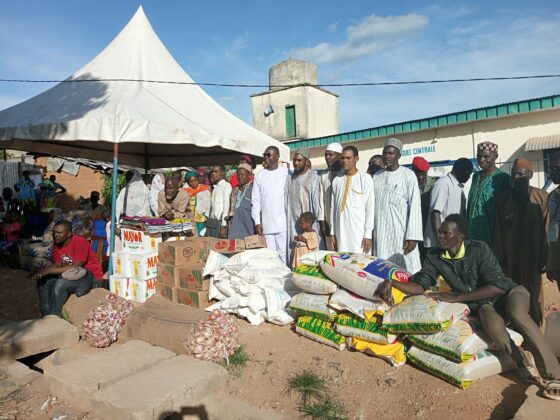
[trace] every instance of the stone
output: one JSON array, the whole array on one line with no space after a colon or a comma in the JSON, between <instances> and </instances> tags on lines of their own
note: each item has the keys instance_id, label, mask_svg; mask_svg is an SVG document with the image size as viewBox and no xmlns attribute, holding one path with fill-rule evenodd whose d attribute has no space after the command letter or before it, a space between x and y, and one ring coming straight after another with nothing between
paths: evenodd
<instances>
[{"instance_id":1,"label":"stone","mask_svg":"<svg viewBox=\"0 0 560 420\"><path fill-rule=\"evenodd\" d=\"M162 361L158 364L138 372L108 386L91 396L95 403L91 413L101 418L110 418L115 420L142 419L158 419L189 408L197 409L206 395L224 388L227 382L228 374L224 368L214 363L201 361L185 355L181 355Z\"/></svg>"},{"instance_id":2,"label":"stone","mask_svg":"<svg viewBox=\"0 0 560 420\"><path fill-rule=\"evenodd\" d=\"M39 372L30 369L25 365L16 361L7 361L9 362L0 363L0 399L4 398L16 390L42 376Z\"/></svg>"},{"instance_id":3,"label":"stone","mask_svg":"<svg viewBox=\"0 0 560 420\"><path fill-rule=\"evenodd\" d=\"M71 295L63 307L63 314L65 318L74 325L81 329L83 321L88 313L102 302L104 302L106 297L110 292L103 288L95 288L85 295L78 298L75 294Z\"/></svg>"},{"instance_id":4,"label":"stone","mask_svg":"<svg viewBox=\"0 0 560 420\"><path fill-rule=\"evenodd\" d=\"M560 405L558 401L548 399L539 395L539 387L535 385L531 385L525 392L526 398L513 418L513 420L519 420L550 419L557 418L558 412Z\"/></svg>"},{"instance_id":5,"label":"stone","mask_svg":"<svg viewBox=\"0 0 560 420\"><path fill-rule=\"evenodd\" d=\"M7 321L0 323L0 360L15 359L19 359L68 346L78 341L79 335L77 328L69 323L53 315L37 319L14 322L15 321Z\"/></svg>"},{"instance_id":6,"label":"stone","mask_svg":"<svg viewBox=\"0 0 560 420\"><path fill-rule=\"evenodd\" d=\"M51 354L37 362L34 366L35 367L43 371L52 366L56 366L71 362L79 359L85 357L104 351L104 349L93 347L83 340L74 345L56 350Z\"/></svg>"},{"instance_id":7,"label":"stone","mask_svg":"<svg viewBox=\"0 0 560 420\"><path fill-rule=\"evenodd\" d=\"M91 407L92 397L95 392L103 389L133 374L155 365L176 355L172 352L163 348L155 347L142 341L134 340L121 345L114 345L96 353L87 355L58 365L45 366L44 374L52 393L63 399L73 402L75 406L88 411Z\"/></svg>"},{"instance_id":8,"label":"stone","mask_svg":"<svg viewBox=\"0 0 560 420\"><path fill-rule=\"evenodd\" d=\"M229 396L212 395L205 398L203 403L209 420L259 420L263 419L272 420L280 420L283 418L277 411L261 409ZM188 414L183 416L183 420L196 420L197 416L189 417Z\"/></svg>"}]
</instances>

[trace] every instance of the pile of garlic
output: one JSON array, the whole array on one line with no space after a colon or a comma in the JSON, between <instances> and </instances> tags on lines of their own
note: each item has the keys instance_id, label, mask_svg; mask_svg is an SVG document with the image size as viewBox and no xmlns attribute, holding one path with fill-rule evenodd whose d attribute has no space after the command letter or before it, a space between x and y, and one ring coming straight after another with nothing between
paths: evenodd
<instances>
[{"instance_id":1,"label":"pile of garlic","mask_svg":"<svg viewBox=\"0 0 560 420\"><path fill-rule=\"evenodd\" d=\"M106 296L106 300L90 311L85 318L82 324L81 335L91 346L100 348L107 347L117 340L117 335L133 310L133 306L130 302L118 297L111 293Z\"/></svg>"},{"instance_id":2,"label":"pile of garlic","mask_svg":"<svg viewBox=\"0 0 560 420\"><path fill-rule=\"evenodd\" d=\"M191 337L185 342L185 346L189 354L198 359L218 362L226 360L240 347L240 340L235 318L232 316L218 310L216 310L209 314L206 320L202 320L194 327Z\"/></svg>"}]
</instances>

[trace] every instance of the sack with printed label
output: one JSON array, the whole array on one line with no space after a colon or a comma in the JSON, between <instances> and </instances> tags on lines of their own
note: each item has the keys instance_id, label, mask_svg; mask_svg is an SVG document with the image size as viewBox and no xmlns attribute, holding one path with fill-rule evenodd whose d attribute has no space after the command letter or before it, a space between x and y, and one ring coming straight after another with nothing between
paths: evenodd
<instances>
[{"instance_id":1,"label":"sack with printed label","mask_svg":"<svg viewBox=\"0 0 560 420\"><path fill-rule=\"evenodd\" d=\"M321 271L319 267L315 266L309 266L301 265L293 269L292 278L292 282L300 289L306 292L321 295L330 295L338 290L337 284L328 279Z\"/></svg>"},{"instance_id":2,"label":"sack with printed label","mask_svg":"<svg viewBox=\"0 0 560 420\"><path fill-rule=\"evenodd\" d=\"M436 300L424 295L409 296L400 303L393 306L387 310L383 316L383 328L392 333L399 334L431 334L446 330L456 322L469 314L469 309L467 305L460 303L450 303Z\"/></svg>"},{"instance_id":3,"label":"sack with printed label","mask_svg":"<svg viewBox=\"0 0 560 420\"><path fill-rule=\"evenodd\" d=\"M460 320L450 326L448 330L434 334L426 335L411 335L407 336L408 340L418 347L447 358L452 361L459 363L471 360L477 353L488 349L487 337L481 329L477 330L473 325L465 320ZM523 337L518 333L512 330L507 329L510 336L516 345L520 346L523 342Z\"/></svg>"},{"instance_id":4,"label":"sack with printed label","mask_svg":"<svg viewBox=\"0 0 560 420\"><path fill-rule=\"evenodd\" d=\"M336 311L328 306L329 296L323 295L316 295L305 293L301 293L291 298L289 305L290 309L302 315L305 315L331 322L335 320L337 313Z\"/></svg>"},{"instance_id":5,"label":"sack with printed label","mask_svg":"<svg viewBox=\"0 0 560 420\"><path fill-rule=\"evenodd\" d=\"M349 349L353 349L378 358L384 359L394 366L400 366L406 363L406 355L404 350L404 346L400 341L390 344L379 344L353 337L348 337L346 341Z\"/></svg>"},{"instance_id":6,"label":"sack with printed label","mask_svg":"<svg viewBox=\"0 0 560 420\"><path fill-rule=\"evenodd\" d=\"M332 323L308 316L301 316L296 323L296 332L312 340L335 348L339 350L344 350L346 343L346 338L334 331Z\"/></svg>"},{"instance_id":7,"label":"sack with printed label","mask_svg":"<svg viewBox=\"0 0 560 420\"><path fill-rule=\"evenodd\" d=\"M372 299L379 285L384 281L388 279L407 282L412 275L399 266L391 262L384 259L364 254L346 253L327 254L324 259L320 264L322 272L330 279L342 287L352 292L368 299Z\"/></svg>"},{"instance_id":8,"label":"sack with printed label","mask_svg":"<svg viewBox=\"0 0 560 420\"><path fill-rule=\"evenodd\" d=\"M422 369L460 388L466 388L478 380L499 374L515 368L515 364L511 358L505 353L494 353L484 350L476 354L472 360L462 363L455 363L439 355L434 354L412 346L407 353L407 357L410 362Z\"/></svg>"},{"instance_id":9,"label":"sack with printed label","mask_svg":"<svg viewBox=\"0 0 560 420\"><path fill-rule=\"evenodd\" d=\"M381 344L391 344L397 341L397 336L389 333L381 328L377 318L370 320L365 320L352 315L339 314L336 319L334 326L335 331L345 336L349 337L357 338L371 342Z\"/></svg>"},{"instance_id":10,"label":"sack with printed label","mask_svg":"<svg viewBox=\"0 0 560 420\"><path fill-rule=\"evenodd\" d=\"M329 302L329 306L337 310L350 312L360 317L365 319L372 316L381 315L390 307L385 302L380 299L367 299L343 289L340 289L331 295ZM393 288L393 298L395 303L401 302L405 295L397 289Z\"/></svg>"},{"instance_id":11,"label":"sack with printed label","mask_svg":"<svg viewBox=\"0 0 560 420\"><path fill-rule=\"evenodd\" d=\"M335 253L335 251L317 250L318 251L313 251L305 254L297 260L302 265L317 267L326 255L333 254Z\"/></svg>"}]
</instances>

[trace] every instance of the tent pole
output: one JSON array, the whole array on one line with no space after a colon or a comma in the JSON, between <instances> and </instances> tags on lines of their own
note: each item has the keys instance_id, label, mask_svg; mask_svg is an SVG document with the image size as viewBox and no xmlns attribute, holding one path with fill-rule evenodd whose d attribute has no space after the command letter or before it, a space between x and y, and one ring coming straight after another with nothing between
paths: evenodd
<instances>
[{"instance_id":1,"label":"tent pole","mask_svg":"<svg viewBox=\"0 0 560 420\"><path fill-rule=\"evenodd\" d=\"M109 268L109 276L113 275L112 274L112 263L113 259L112 256L114 252L115 248L115 240L116 216L116 202L118 182L118 143L114 143L113 171L112 201L111 208L111 230L110 245Z\"/></svg>"}]
</instances>

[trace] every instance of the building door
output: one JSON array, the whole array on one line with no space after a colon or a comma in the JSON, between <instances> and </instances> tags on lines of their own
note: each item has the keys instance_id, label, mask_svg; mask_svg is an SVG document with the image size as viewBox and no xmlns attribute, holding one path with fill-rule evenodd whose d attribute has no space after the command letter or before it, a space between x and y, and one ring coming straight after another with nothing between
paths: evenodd
<instances>
[{"instance_id":1,"label":"building door","mask_svg":"<svg viewBox=\"0 0 560 420\"><path fill-rule=\"evenodd\" d=\"M296 122L295 107L294 105L290 105L285 107L286 132L286 137L288 138L292 138L296 137Z\"/></svg>"}]
</instances>

